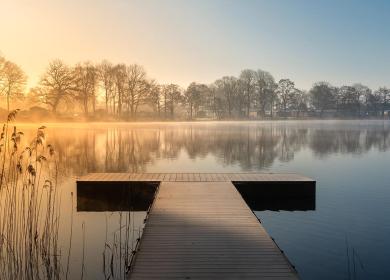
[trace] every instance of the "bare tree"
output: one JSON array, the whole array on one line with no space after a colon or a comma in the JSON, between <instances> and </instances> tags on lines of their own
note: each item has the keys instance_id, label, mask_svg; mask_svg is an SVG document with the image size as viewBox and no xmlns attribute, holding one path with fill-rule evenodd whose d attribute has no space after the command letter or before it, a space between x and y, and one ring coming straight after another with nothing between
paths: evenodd
<instances>
[{"instance_id":1,"label":"bare tree","mask_svg":"<svg viewBox=\"0 0 390 280\"><path fill-rule=\"evenodd\" d=\"M221 96L220 92L215 83L213 84L212 84L207 88L209 88L210 98L210 102L208 107L212 112L214 116L218 119L220 119L223 117L224 111L224 103L222 99L222 94Z\"/></svg>"},{"instance_id":2,"label":"bare tree","mask_svg":"<svg viewBox=\"0 0 390 280\"><path fill-rule=\"evenodd\" d=\"M237 78L236 78L232 76L226 76L214 82L217 88L218 94L220 94L221 98L226 105L227 113L229 118L232 118L235 105L234 102L236 99L237 94L238 90L238 83Z\"/></svg>"},{"instance_id":3,"label":"bare tree","mask_svg":"<svg viewBox=\"0 0 390 280\"><path fill-rule=\"evenodd\" d=\"M336 89L328 83L324 82L317 82L319 83L315 83L309 92L311 101L312 105L313 103L314 108L320 111L320 117L322 117L324 110L326 110L334 108L335 104L336 93Z\"/></svg>"},{"instance_id":4,"label":"bare tree","mask_svg":"<svg viewBox=\"0 0 390 280\"><path fill-rule=\"evenodd\" d=\"M256 72L255 76L256 94L255 92L256 102L259 110L259 114L263 117L265 116L265 111L268 106L272 111L273 104L276 99L276 94L275 90L277 86L272 75L268 72L259 69Z\"/></svg>"},{"instance_id":5,"label":"bare tree","mask_svg":"<svg viewBox=\"0 0 390 280\"><path fill-rule=\"evenodd\" d=\"M23 71L19 66L12 62L8 61L1 57L0 58L0 93L5 95L7 104L7 110L10 111L10 100L14 98L23 98L23 93L27 79Z\"/></svg>"},{"instance_id":6,"label":"bare tree","mask_svg":"<svg viewBox=\"0 0 390 280\"><path fill-rule=\"evenodd\" d=\"M148 84L149 89L148 90L148 94L146 98L146 103L150 105L157 116L159 119L161 116L161 94L162 90L160 85L154 80L150 80Z\"/></svg>"},{"instance_id":7,"label":"bare tree","mask_svg":"<svg viewBox=\"0 0 390 280\"><path fill-rule=\"evenodd\" d=\"M71 101L71 98L74 97L75 85L75 80L74 75L72 69L65 64L60 60L55 60L50 62L49 66L41 79L40 84L41 87L38 92L43 103L49 105L55 114L61 101L66 100Z\"/></svg>"},{"instance_id":8,"label":"bare tree","mask_svg":"<svg viewBox=\"0 0 390 280\"><path fill-rule=\"evenodd\" d=\"M385 87L380 87L376 92L376 93L379 97L381 105L381 115L384 116L385 110L387 107L387 110L390 104L390 89Z\"/></svg>"},{"instance_id":9,"label":"bare tree","mask_svg":"<svg viewBox=\"0 0 390 280\"><path fill-rule=\"evenodd\" d=\"M52 60L40 81L39 86L30 90L29 95L24 96L24 89L26 82L26 77L20 67L0 56L0 94L6 97L8 111L14 99L18 97L23 97L27 100L26 105L42 103L48 105L54 114L65 104L69 106L74 105L77 100L81 106L76 109L81 110L87 116L99 106L105 107L105 111L119 118L129 118L135 120L142 105L147 104L153 109L155 116L160 117L163 109L165 118L175 118L175 111L179 108L186 109L189 119L202 116L213 116L219 119L224 118L249 117L251 109L255 108L259 117L264 117L269 110L273 113L273 108L277 108L280 115L287 116L290 111L298 116L309 104L319 111L321 118L324 111L330 109L336 109L335 116L384 116L386 110L390 110L390 89L383 87L375 91L361 84L348 85L337 88L325 82L319 82L313 85L309 93L295 88L294 82L288 79L281 79L277 84L271 74L260 69L256 71L249 69L242 70L238 78L233 76L224 76L208 86L192 82L184 92L175 83L161 86L154 80L149 80L143 67L136 64L127 65L121 64L114 65L107 61L103 61L97 66L87 62L70 67L60 60ZM277 100L278 107L273 106Z\"/></svg>"},{"instance_id":10,"label":"bare tree","mask_svg":"<svg viewBox=\"0 0 390 280\"><path fill-rule=\"evenodd\" d=\"M295 92L296 91L294 82L288 79L281 79L278 84L276 91L278 95L284 115L285 117L291 98Z\"/></svg>"},{"instance_id":11,"label":"bare tree","mask_svg":"<svg viewBox=\"0 0 390 280\"><path fill-rule=\"evenodd\" d=\"M250 108L255 95L256 83L256 73L254 70L246 69L241 71L241 73L239 77L240 85L240 87L244 96L244 103L246 107L246 117L249 118L250 114ZM240 100L237 102L241 103ZM241 107L239 110L241 111Z\"/></svg>"},{"instance_id":12,"label":"bare tree","mask_svg":"<svg viewBox=\"0 0 390 280\"><path fill-rule=\"evenodd\" d=\"M296 111L296 117L300 117L301 116L301 112L303 112L307 110L308 96L307 92L306 92L302 90L296 89L290 98L290 108Z\"/></svg>"},{"instance_id":13,"label":"bare tree","mask_svg":"<svg viewBox=\"0 0 390 280\"><path fill-rule=\"evenodd\" d=\"M355 84L352 86L355 88L358 100L358 116L361 117L362 113L362 104L365 104L367 96L372 92L370 88L366 86L359 83Z\"/></svg>"},{"instance_id":14,"label":"bare tree","mask_svg":"<svg viewBox=\"0 0 390 280\"><path fill-rule=\"evenodd\" d=\"M115 89L114 108L114 113L115 111L116 109L116 114L120 117L122 116L122 108L125 95L127 77L126 72L126 66L123 64L119 64L114 67L115 85ZM117 102L117 110L116 108L115 110L115 105ZM117 100L116 102L115 100L116 98Z\"/></svg>"},{"instance_id":15,"label":"bare tree","mask_svg":"<svg viewBox=\"0 0 390 280\"><path fill-rule=\"evenodd\" d=\"M110 100L114 98L115 96L114 92L115 90L115 80L114 69L113 65L109 62L108 61L104 61L96 68L98 69L98 73L104 93L105 105L106 113L109 113L109 108Z\"/></svg>"},{"instance_id":16,"label":"bare tree","mask_svg":"<svg viewBox=\"0 0 390 280\"><path fill-rule=\"evenodd\" d=\"M341 86L337 91L337 105L339 110L341 109L344 114L347 115L352 115L356 116L359 114L360 106L360 94L356 88L352 86Z\"/></svg>"},{"instance_id":17,"label":"bare tree","mask_svg":"<svg viewBox=\"0 0 390 280\"><path fill-rule=\"evenodd\" d=\"M97 71L95 67L90 62L85 62L85 63L77 65L74 70L76 99L78 99L82 105L85 117L88 117L89 112L89 108L92 104L92 108L94 113L96 109L96 93L98 77L97 76Z\"/></svg>"},{"instance_id":18,"label":"bare tree","mask_svg":"<svg viewBox=\"0 0 390 280\"><path fill-rule=\"evenodd\" d=\"M379 92L377 91L373 92L371 91L366 97L366 102L365 102L367 113L368 115L372 115L373 111L374 113L374 115L377 116L382 115L381 96Z\"/></svg>"},{"instance_id":19,"label":"bare tree","mask_svg":"<svg viewBox=\"0 0 390 280\"><path fill-rule=\"evenodd\" d=\"M147 94L148 84L146 80L146 73L142 66L135 64L131 64L126 69L126 100L125 100L127 107L129 113L130 111L130 118L135 119L139 105L146 100Z\"/></svg>"},{"instance_id":20,"label":"bare tree","mask_svg":"<svg viewBox=\"0 0 390 280\"><path fill-rule=\"evenodd\" d=\"M167 114L169 111L170 118L173 119L175 115L174 114L174 110L176 106L177 105L182 101L182 97L180 89L178 85L174 84L171 84L163 86L164 106L165 118L167 118Z\"/></svg>"},{"instance_id":21,"label":"bare tree","mask_svg":"<svg viewBox=\"0 0 390 280\"><path fill-rule=\"evenodd\" d=\"M204 101L205 104L207 97L203 94L207 92L208 92L208 88L206 85L193 82L188 87L184 94L184 99L186 106L187 106L190 120L192 120L194 115L196 115L199 108Z\"/></svg>"}]
</instances>

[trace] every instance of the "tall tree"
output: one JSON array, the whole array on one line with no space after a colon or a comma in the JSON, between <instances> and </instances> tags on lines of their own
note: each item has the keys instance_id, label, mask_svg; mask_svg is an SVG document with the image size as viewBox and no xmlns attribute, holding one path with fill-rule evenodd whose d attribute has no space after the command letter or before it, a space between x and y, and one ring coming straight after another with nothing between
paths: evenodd
<instances>
[{"instance_id":1,"label":"tall tree","mask_svg":"<svg viewBox=\"0 0 390 280\"><path fill-rule=\"evenodd\" d=\"M288 79L281 79L278 84L276 91L278 95L284 116L286 116L286 113L290 102L295 92L296 91L294 82Z\"/></svg>"},{"instance_id":2,"label":"tall tree","mask_svg":"<svg viewBox=\"0 0 390 280\"><path fill-rule=\"evenodd\" d=\"M238 88L238 79L232 76L225 76L220 79L214 82L217 89L219 95L225 106L227 113L228 118L232 118L233 116L233 112L235 105L235 101L237 96Z\"/></svg>"},{"instance_id":3,"label":"tall tree","mask_svg":"<svg viewBox=\"0 0 390 280\"><path fill-rule=\"evenodd\" d=\"M71 97L74 97L75 85L75 81L74 74L71 68L69 67L60 60L53 60L49 65L40 82L41 89L39 90L40 98L42 102L50 106L53 113L56 113L59 105L61 101L66 100L70 100L71 102Z\"/></svg>"},{"instance_id":4,"label":"tall tree","mask_svg":"<svg viewBox=\"0 0 390 280\"><path fill-rule=\"evenodd\" d=\"M370 88L366 86L359 83L353 85L356 91L358 104L357 103L358 109L358 116L361 117L362 111L362 105L366 103L366 100L367 98L370 94L372 92Z\"/></svg>"},{"instance_id":5,"label":"tall tree","mask_svg":"<svg viewBox=\"0 0 390 280\"><path fill-rule=\"evenodd\" d=\"M88 117L89 111L89 107L93 106L92 107L93 112L95 112L96 106L96 97L98 77L97 76L97 70L90 62L85 62L85 63L77 65L74 70L75 84L75 96L80 102L83 108L84 113L86 118Z\"/></svg>"},{"instance_id":6,"label":"tall tree","mask_svg":"<svg viewBox=\"0 0 390 280\"><path fill-rule=\"evenodd\" d=\"M167 113L169 113L171 119L174 119L175 115L175 107L182 101L182 97L179 86L175 84L168 84L170 85L165 85L163 88L164 104L165 118L167 118Z\"/></svg>"},{"instance_id":7,"label":"tall tree","mask_svg":"<svg viewBox=\"0 0 390 280\"><path fill-rule=\"evenodd\" d=\"M19 98L23 97L23 93L25 86L27 78L23 71L19 66L12 62L6 60L0 57L0 93L6 96L7 109L9 112L10 108L10 100L14 98Z\"/></svg>"},{"instance_id":8,"label":"tall tree","mask_svg":"<svg viewBox=\"0 0 390 280\"><path fill-rule=\"evenodd\" d=\"M383 117L386 109L389 109L390 101L390 89L385 87L380 87L376 92L377 95L379 96L381 105L381 114Z\"/></svg>"},{"instance_id":9,"label":"tall tree","mask_svg":"<svg viewBox=\"0 0 390 280\"><path fill-rule=\"evenodd\" d=\"M336 93L335 88L330 85L329 83L323 82L318 82L313 85L309 92L311 101L312 105L313 103L314 108L320 111L320 117L324 116L323 115L324 110L326 110L334 108L335 104Z\"/></svg>"},{"instance_id":10,"label":"tall tree","mask_svg":"<svg viewBox=\"0 0 390 280\"><path fill-rule=\"evenodd\" d=\"M100 81L101 81L102 88L104 92L105 105L106 113L109 113L109 107L110 101L114 98L115 82L114 68L112 64L111 63L107 61L103 61L97 68Z\"/></svg>"},{"instance_id":11,"label":"tall tree","mask_svg":"<svg viewBox=\"0 0 390 280\"><path fill-rule=\"evenodd\" d=\"M303 112L307 110L308 97L307 92L306 92L302 90L296 89L290 98L290 108L296 111L296 117L300 117L301 116L301 112Z\"/></svg>"},{"instance_id":12,"label":"tall tree","mask_svg":"<svg viewBox=\"0 0 390 280\"><path fill-rule=\"evenodd\" d=\"M225 108L223 100L222 95L217 87L218 86L214 83L209 86L210 100L208 109L210 109L215 117L220 120L223 116Z\"/></svg>"},{"instance_id":13,"label":"tall tree","mask_svg":"<svg viewBox=\"0 0 390 280\"><path fill-rule=\"evenodd\" d=\"M120 117L122 116L123 102L124 102L126 87L127 80L126 67L124 64L119 64L114 67L115 87L115 96L114 100L116 99L116 101L114 101L114 112L116 111L117 116ZM117 108L115 109L115 104L117 104Z\"/></svg>"},{"instance_id":14,"label":"tall tree","mask_svg":"<svg viewBox=\"0 0 390 280\"><path fill-rule=\"evenodd\" d=\"M365 105L366 105L367 114L369 115L373 115L374 114L376 116L382 115L382 109L381 96L379 92L377 91L373 92L371 91L366 97Z\"/></svg>"},{"instance_id":15,"label":"tall tree","mask_svg":"<svg viewBox=\"0 0 390 280\"><path fill-rule=\"evenodd\" d=\"M263 118L265 115L265 111L268 106L272 111L273 104L277 96L275 91L277 86L273 77L270 73L259 69L257 71L255 76L256 94L255 94L257 106L258 106L259 113Z\"/></svg>"},{"instance_id":16,"label":"tall tree","mask_svg":"<svg viewBox=\"0 0 390 280\"><path fill-rule=\"evenodd\" d=\"M146 99L146 103L149 104L152 108L157 117L160 118L161 116L161 97L162 87L154 80L150 80L148 83L148 93Z\"/></svg>"},{"instance_id":17,"label":"tall tree","mask_svg":"<svg viewBox=\"0 0 390 280\"><path fill-rule=\"evenodd\" d=\"M194 113L196 115L198 110L202 103L206 103L207 102L206 98L207 98L205 94L208 90L207 86L203 84L198 84L194 82L188 86L188 87L184 94L184 99L186 105L187 105L190 121L191 119L192 121Z\"/></svg>"},{"instance_id":18,"label":"tall tree","mask_svg":"<svg viewBox=\"0 0 390 280\"><path fill-rule=\"evenodd\" d=\"M244 103L246 107L246 117L249 118L250 116L250 108L255 95L256 79L256 72L252 70L248 69L244 70L243 69L239 77L240 85L242 92L245 97L245 99Z\"/></svg>"},{"instance_id":19,"label":"tall tree","mask_svg":"<svg viewBox=\"0 0 390 280\"><path fill-rule=\"evenodd\" d=\"M146 100L147 94L148 84L146 80L146 73L142 66L135 64L131 64L126 69L126 103L128 111L132 120L136 118L137 111L140 104Z\"/></svg>"},{"instance_id":20,"label":"tall tree","mask_svg":"<svg viewBox=\"0 0 390 280\"><path fill-rule=\"evenodd\" d=\"M357 89L353 86L343 86L338 89L337 94L337 102L338 108L342 110L344 114L354 116L358 116L360 108L360 94Z\"/></svg>"}]
</instances>

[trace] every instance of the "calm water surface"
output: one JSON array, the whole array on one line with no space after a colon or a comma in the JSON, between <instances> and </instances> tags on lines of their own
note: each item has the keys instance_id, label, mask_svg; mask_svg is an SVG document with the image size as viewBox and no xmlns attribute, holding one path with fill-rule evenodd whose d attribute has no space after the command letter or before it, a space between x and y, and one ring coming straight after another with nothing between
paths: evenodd
<instances>
[{"instance_id":1,"label":"calm water surface","mask_svg":"<svg viewBox=\"0 0 390 280\"><path fill-rule=\"evenodd\" d=\"M297 172L317 179L316 207L314 211L261 211L256 213L269 233L296 267L302 279L390 279L390 167L390 123L381 121L305 121L300 122L175 123L97 124L48 125L45 138L55 146L62 176L61 187L61 246L63 252L68 252L70 225L74 225L70 254L70 279L79 278L82 270L80 263L84 262L84 279L104 279L104 262L110 261L110 251L117 242L123 220L130 218L135 241L142 227L145 211L127 213L104 211L99 207L94 211L77 211L75 177L90 172L224 172L247 171L272 172ZM24 126L22 130L33 133L33 126ZM120 279L120 273L116 272L116 277Z\"/></svg>"}]
</instances>

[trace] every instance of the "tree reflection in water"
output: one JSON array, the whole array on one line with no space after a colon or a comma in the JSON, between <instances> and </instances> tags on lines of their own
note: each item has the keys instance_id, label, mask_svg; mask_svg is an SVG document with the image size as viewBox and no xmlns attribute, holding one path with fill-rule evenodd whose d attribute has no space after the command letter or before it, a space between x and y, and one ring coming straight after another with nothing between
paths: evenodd
<instances>
[{"instance_id":1,"label":"tree reflection in water","mask_svg":"<svg viewBox=\"0 0 390 280\"><path fill-rule=\"evenodd\" d=\"M321 123L301 122L282 122L256 123L248 122L244 123L230 123L162 124L110 125L105 128L97 124L93 125L87 129L62 127L49 128L48 133L58 152L60 165L67 174L83 174L89 172L144 172L148 171L147 165L152 165L158 160L177 160L183 152L190 159L204 159L208 156L213 157L220 166L225 166L239 165L242 170L260 170L271 167L276 160L287 162L293 160L295 154L303 149L309 149L317 158L322 158L332 154L362 154L372 149L383 151L389 150L390 142L389 137L390 125L384 125L380 122L361 124L354 122L327 122Z\"/></svg>"},{"instance_id":2,"label":"tree reflection in water","mask_svg":"<svg viewBox=\"0 0 390 280\"><path fill-rule=\"evenodd\" d=\"M105 278L124 279L136 241L142 229L146 211L127 211L136 205L123 208L119 201L110 197L110 191L99 196L92 190L93 196L78 191L77 202L70 194L76 191L74 176L92 172L144 172L153 171L160 172L169 171L170 165L178 172L199 172L210 167L210 172L222 172L226 170L243 171L260 171L277 169L280 162L291 162L303 152L309 151L314 158L321 159L332 155L345 154L361 155L372 150L387 151L390 146L390 125L382 121L366 122L353 121L335 122L320 122L268 122L168 123L49 125L46 130L46 140L54 145L60 174L59 183L62 187L59 247L64 254L61 260L63 269L70 267L69 278L79 277L84 271L84 266L80 269L80 263L84 263L84 249L85 247L85 279L98 279L104 271ZM296 201L287 205L281 199L276 206L250 201L258 209L315 210L315 200ZM33 139L36 125L21 128L26 134L23 139ZM68 236L73 223L73 238ZM77 205L78 211L73 215L72 209ZM110 198L109 203L105 203L104 198ZM65 252L70 252L69 262ZM310 159L303 159L310 163ZM68 251L69 241L71 246Z\"/></svg>"}]
</instances>

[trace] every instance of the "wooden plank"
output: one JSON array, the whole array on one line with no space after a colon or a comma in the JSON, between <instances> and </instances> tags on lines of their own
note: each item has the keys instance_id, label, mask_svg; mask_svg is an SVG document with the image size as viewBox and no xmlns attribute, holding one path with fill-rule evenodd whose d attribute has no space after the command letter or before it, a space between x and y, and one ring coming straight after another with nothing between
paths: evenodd
<instances>
[{"instance_id":1,"label":"wooden plank","mask_svg":"<svg viewBox=\"0 0 390 280\"><path fill-rule=\"evenodd\" d=\"M297 274L286 258L271 239L231 182L162 182L150 212L130 274L130 279L272 279L298 279ZM213 180L211 176L196 176L197 180Z\"/></svg>"},{"instance_id":2,"label":"wooden plank","mask_svg":"<svg viewBox=\"0 0 390 280\"><path fill-rule=\"evenodd\" d=\"M177 181L183 181L183 173L178 173L177 176Z\"/></svg>"},{"instance_id":3,"label":"wooden plank","mask_svg":"<svg viewBox=\"0 0 390 280\"><path fill-rule=\"evenodd\" d=\"M92 173L79 177L76 181L83 182L91 182L98 181L102 182L111 181L181 181L199 181L203 182L226 181L249 182L313 182L315 181L307 177L296 174L288 173L281 174L275 173Z\"/></svg>"}]
</instances>

